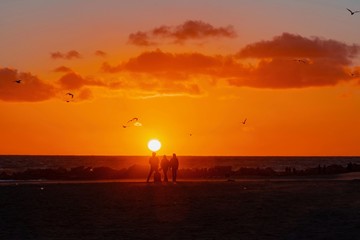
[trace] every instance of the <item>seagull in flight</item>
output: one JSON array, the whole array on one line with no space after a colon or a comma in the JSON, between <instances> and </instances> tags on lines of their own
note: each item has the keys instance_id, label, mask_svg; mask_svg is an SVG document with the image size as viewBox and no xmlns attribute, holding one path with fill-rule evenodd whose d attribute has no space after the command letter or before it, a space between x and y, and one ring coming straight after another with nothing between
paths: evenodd
<instances>
[{"instance_id":1,"label":"seagull in flight","mask_svg":"<svg viewBox=\"0 0 360 240\"><path fill-rule=\"evenodd\" d=\"M356 10L357 11L353 11L347 8L346 8L351 14L352 15L356 14L354 13L359 13L360 11Z\"/></svg>"},{"instance_id":2,"label":"seagull in flight","mask_svg":"<svg viewBox=\"0 0 360 240\"><path fill-rule=\"evenodd\" d=\"M247 118L245 118L243 122L242 120L242 124L246 124Z\"/></svg>"},{"instance_id":3,"label":"seagull in flight","mask_svg":"<svg viewBox=\"0 0 360 240\"><path fill-rule=\"evenodd\" d=\"M293 61L296 61L300 63L306 64L309 62L305 59L293 59Z\"/></svg>"},{"instance_id":4,"label":"seagull in flight","mask_svg":"<svg viewBox=\"0 0 360 240\"><path fill-rule=\"evenodd\" d=\"M65 94L68 95L71 97L71 100L67 99L69 100L66 100L66 102L71 102L69 101L73 100L74 96L75 95L69 92Z\"/></svg>"},{"instance_id":5,"label":"seagull in flight","mask_svg":"<svg viewBox=\"0 0 360 240\"><path fill-rule=\"evenodd\" d=\"M74 98L74 95L72 93L69 92L65 94L71 96L71 98Z\"/></svg>"},{"instance_id":6,"label":"seagull in flight","mask_svg":"<svg viewBox=\"0 0 360 240\"><path fill-rule=\"evenodd\" d=\"M127 121L125 125L122 125L124 129L125 128L132 126L132 125L136 127L140 127L143 125L137 120L140 120L136 117L133 118Z\"/></svg>"},{"instance_id":7,"label":"seagull in flight","mask_svg":"<svg viewBox=\"0 0 360 240\"><path fill-rule=\"evenodd\" d=\"M17 82L15 83L20 84L22 80L18 79L19 80L14 80L14 82Z\"/></svg>"}]
</instances>

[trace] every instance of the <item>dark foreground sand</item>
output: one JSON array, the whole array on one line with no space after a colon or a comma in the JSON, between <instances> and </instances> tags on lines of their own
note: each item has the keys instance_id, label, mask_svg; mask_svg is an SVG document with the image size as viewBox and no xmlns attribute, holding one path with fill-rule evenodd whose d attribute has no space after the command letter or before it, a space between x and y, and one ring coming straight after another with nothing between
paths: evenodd
<instances>
[{"instance_id":1,"label":"dark foreground sand","mask_svg":"<svg viewBox=\"0 0 360 240\"><path fill-rule=\"evenodd\" d=\"M106 183L38 184L0 185L0 239L360 239L360 181L355 180L345 181L332 180L296 181L271 181L259 180L253 181L219 182L180 182L176 185L168 184L124 183L120 182Z\"/></svg>"}]
</instances>

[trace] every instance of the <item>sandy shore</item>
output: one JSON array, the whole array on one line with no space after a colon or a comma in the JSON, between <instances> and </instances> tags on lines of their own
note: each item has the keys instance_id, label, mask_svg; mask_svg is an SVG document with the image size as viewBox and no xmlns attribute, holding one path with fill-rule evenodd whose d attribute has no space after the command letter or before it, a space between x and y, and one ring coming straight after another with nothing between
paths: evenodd
<instances>
[{"instance_id":1,"label":"sandy shore","mask_svg":"<svg viewBox=\"0 0 360 240\"><path fill-rule=\"evenodd\" d=\"M360 181L356 180L273 181L257 180L258 181L215 182L180 182L176 184L157 184L113 182L53 184L13 184L0 186L0 239L360 239Z\"/></svg>"}]
</instances>

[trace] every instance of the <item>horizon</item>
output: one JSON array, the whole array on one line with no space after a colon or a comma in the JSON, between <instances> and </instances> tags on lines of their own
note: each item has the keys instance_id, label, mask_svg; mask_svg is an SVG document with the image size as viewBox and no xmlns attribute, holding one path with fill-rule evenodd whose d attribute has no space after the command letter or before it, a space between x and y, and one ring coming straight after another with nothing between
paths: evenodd
<instances>
[{"instance_id":1,"label":"horizon","mask_svg":"<svg viewBox=\"0 0 360 240\"><path fill-rule=\"evenodd\" d=\"M245 157L254 158L260 157L271 158L287 158L285 157L294 158L359 158L360 156L356 155L337 155L339 156L331 155L182 155L176 154L177 156L182 157L216 157L233 158L231 157L240 158L247 158ZM2 156L42 156L47 157L45 156L54 157L58 156L61 157L73 157L71 156L78 157L142 157L146 158L151 157L151 154L147 155L92 155L80 154L66 155L52 154L54 155L48 154L0 154L0 158ZM172 153L168 153L170 154L156 154L156 156L161 156L166 155L167 157L171 157Z\"/></svg>"}]
</instances>

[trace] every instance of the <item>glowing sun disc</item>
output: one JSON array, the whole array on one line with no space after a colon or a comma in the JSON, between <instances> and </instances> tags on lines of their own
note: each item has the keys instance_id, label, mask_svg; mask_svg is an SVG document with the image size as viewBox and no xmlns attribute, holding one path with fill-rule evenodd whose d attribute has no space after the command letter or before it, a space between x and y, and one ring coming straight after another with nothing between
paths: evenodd
<instances>
[{"instance_id":1,"label":"glowing sun disc","mask_svg":"<svg viewBox=\"0 0 360 240\"><path fill-rule=\"evenodd\" d=\"M148 147L151 151L155 152L159 150L161 148L161 144L159 140L155 139L153 139L148 142Z\"/></svg>"}]
</instances>

